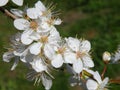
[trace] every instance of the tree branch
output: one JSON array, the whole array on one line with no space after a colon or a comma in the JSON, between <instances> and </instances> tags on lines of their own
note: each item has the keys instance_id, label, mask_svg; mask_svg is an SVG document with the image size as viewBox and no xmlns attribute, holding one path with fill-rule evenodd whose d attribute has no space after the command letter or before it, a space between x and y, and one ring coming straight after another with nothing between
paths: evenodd
<instances>
[{"instance_id":1,"label":"tree branch","mask_svg":"<svg viewBox=\"0 0 120 90\"><path fill-rule=\"evenodd\" d=\"M113 79L109 81L111 83L120 84L120 79Z\"/></svg>"},{"instance_id":2,"label":"tree branch","mask_svg":"<svg viewBox=\"0 0 120 90\"><path fill-rule=\"evenodd\" d=\"M2 7L0 7L0 11L3 13L7 16L11 18L12 19L17 19L17 16L16 16L10 12L6 9Z\"/></svg>"}]
</instances>

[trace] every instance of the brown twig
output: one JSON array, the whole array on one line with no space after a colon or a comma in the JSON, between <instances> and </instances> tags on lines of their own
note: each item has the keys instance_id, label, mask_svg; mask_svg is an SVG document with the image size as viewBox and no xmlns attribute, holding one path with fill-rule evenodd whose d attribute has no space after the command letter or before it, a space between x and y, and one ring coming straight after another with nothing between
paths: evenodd
<instances>
[{"instance_id":1,"label":"brown twig","mask_svg":"<svg viewBox=\"0 0 120 90\"><path fill-rule=\"evenodd\" d=\"M120 84L120 79L112 79L108 82L116 84Z\"/></svg>"},{"instance_id":2,"label":"brown twig","mask_svg":"<svg viewBox=\"0 0 120 90\"><path fill-rule=\"evenodd\" d=\"M107 65L105 64L103 71L101 75L101 78L104 79L104 75L105 75L107 69Z\"/></svg>"},{"instance_id":3,"label":"brown twig","mask_svg":"<svg viewBox=\"0 0 120 90\"><path fill-rule=\"evenodd\" d=\"M0 7L0 11L6 15L7 16L13 19L16 19L18 17L16 16L10 12L6 9L2 7Z\"/></svg>"}]
</instances>

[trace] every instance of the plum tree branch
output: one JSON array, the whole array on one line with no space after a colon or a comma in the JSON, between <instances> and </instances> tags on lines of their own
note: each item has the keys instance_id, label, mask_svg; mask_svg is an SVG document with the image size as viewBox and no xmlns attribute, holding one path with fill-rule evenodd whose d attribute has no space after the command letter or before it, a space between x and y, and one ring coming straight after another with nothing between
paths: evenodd
<instances>
[{"instance_id":1,"label":"plum tree branch","mask_svg":"<svg viewBox=\"0 0 120 90\"><path fill-rule=\"evenodd\" d=\"M16 19L18 17L16 16L6 9L2 7L0 7L0 11L3 13L7 16L11 18L12 19Z\"/></svg>"}]
</instances>

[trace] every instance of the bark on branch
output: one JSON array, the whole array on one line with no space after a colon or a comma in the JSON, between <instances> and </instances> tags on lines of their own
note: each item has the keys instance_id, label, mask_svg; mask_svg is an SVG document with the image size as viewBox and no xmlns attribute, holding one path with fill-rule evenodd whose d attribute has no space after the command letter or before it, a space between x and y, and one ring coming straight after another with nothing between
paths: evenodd
<instances>
[{"instance_id":1,"label":"bark on branch","mask_svg":"<svg viewBox=\"0 0 120 90\"><path fill-rule=\"evenodd\" d=\"M10 12L6 9L2 7L0 7L0 11L6 15L7 16L11 18L12 19L16 19L18 17L16 16Z\"/></svg>"}]
</instances>

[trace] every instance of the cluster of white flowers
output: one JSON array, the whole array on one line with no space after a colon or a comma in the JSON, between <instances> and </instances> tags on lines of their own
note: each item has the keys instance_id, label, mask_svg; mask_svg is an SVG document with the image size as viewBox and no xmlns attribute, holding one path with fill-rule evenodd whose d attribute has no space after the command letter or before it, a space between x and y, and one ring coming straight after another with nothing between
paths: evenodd
<instances>
[{"instance_id":1,"label":"cluster of white flowers","mask_svg":"<svg viewBox=\"0 0 120 90\"><path fill-rule=\"evenodd\" d=\"M16 29L20 31L20 33L18 33L14 36L11 39L11 48L8 48L8 52L4 53L3 58L4 62L9 62L12 58L16 59L11 69L12 70L14 70L18 63L20 61L26 64L27 64L28 68L33 70L31 71L33 72L28 73L27 78L31 80L35 80L35 84L40 82L41 80L43 85L44 85L46 90L50 90L50 89L52 85L52 79L54 78L51 72L55 69L60 69L63 65L64 63L67 67L68 71L73 74L73 78L78 80L76 81L80 83L80 85L82 80L86 80L86 85L85 85L88 90L107 90L107 85L109 81L108 77L104 79L105 78L101 77L98 71L93 71L92 68L94 67L94 63L90 54L91 47L91 43L87 40L70 37L66 38L61 38L61 37L55 26L55 25L59 25L63 22L60 18L56 17L52 11L53 6L45 7L43 3L40 1L38 1L33 8L28 8L23 11L16 9L12 9L11 12L17 17L14 21L14 25ZM106 52L103 55L103 60L108 63L111 59L111 57L110 53ZM20 6L23 4L23 0L11 0L15 3ZM0 0L0 6L6 5L5 4L9 1L7 0ZM73 86L77 83L75 82L70 84L72 85Z\"/></svg>"}]
</instances>

